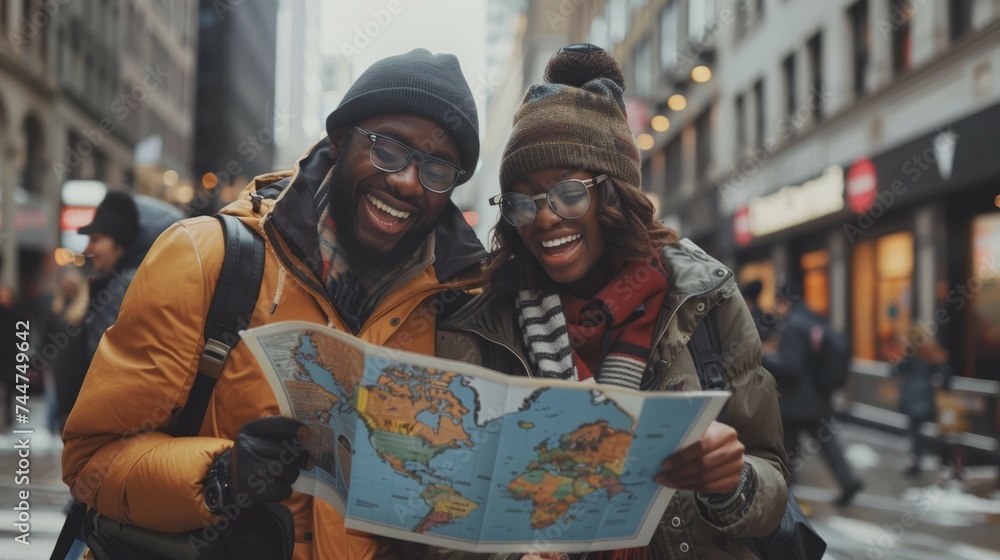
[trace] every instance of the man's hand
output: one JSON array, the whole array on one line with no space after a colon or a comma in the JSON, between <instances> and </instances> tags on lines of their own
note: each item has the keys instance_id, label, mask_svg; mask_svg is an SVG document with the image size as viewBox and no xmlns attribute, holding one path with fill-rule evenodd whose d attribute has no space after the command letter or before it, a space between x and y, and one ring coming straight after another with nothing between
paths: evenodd
<instances>
[{"instance_id":1,"label":"man's hand","mask_svg":"<svg viewBox=\"0 0 1000 560\"><path fill-rule=\"evenodd\" d=\"M229 451L229 493L234 502L238 504L249 502L251 507L259 504L279 502L289 498L292 492L291 486L298 477L301 469L308 469L312 459L300 442L309 440L311 433L308 428L300 422L281 416L271 416L247 422L240 430L236 438L234 447Z\"/></svg>"},{"instance_id":2,"label":"man's hand","mask_svg":"<svg viewBox=\"0 0 1000 560\"><path fill-rule=\"evenodd\" d=\"M714 420L707 430L697 442L671 456L662 465L663 471L656 476L654 480L667 487L680 490L688 490L704 494L725 494L735 489L739 483L741 471L744 467L743 455L746 447L738 440L736 429Z\"/></svg>"}]
</instances>

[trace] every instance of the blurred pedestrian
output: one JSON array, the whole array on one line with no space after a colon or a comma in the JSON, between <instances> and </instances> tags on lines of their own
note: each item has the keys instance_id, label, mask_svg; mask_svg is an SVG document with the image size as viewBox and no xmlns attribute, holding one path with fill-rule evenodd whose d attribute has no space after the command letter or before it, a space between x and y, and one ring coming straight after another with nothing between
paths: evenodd
<instances>
[{"instance_id":1,"label":"blurred pedestrian","mask_svg":"<svg viewBox=\"0 0 1000 560\"><path fill-rule=\"evenodd\" d=\"M136 271L137 263L126 266L126 253L139 231L139 216L136 204L132 196L125 191L110 191L98 206L93 221L89 224L79 229L77 233L89 235L89 240L85 253L91 263L96 274L90 284L89 291L92 319L86 324L87 362L91 360L105 331L115 323L126 292Z\"/></svg>"},{"instance_id":2,"label":"blurred pedestrian","mask_svg":"<svg viewBox=\"0 0 1000 560\"><path fill-rule=\"evenodd\" d=\"M761 281L755 279L741 286L740 291L746 303L760 338L762 342L768 342L773 334L776 320L773 314L764 312L760 306L759 300L763 285Z\"/></svg>"},{"instance_id":3,"label":"blurred pedestrian","mask_svg":"<svg viewBox=\"0 0 1000 560\"><path fill-rule=\"evenodd\" d=\"M902 341L903 357L892 366L894 374L902 377L898 410L909 417L909 432L911 439L912 462L904 471L912 476L920 473L921 461L926 452L927 447L920 433L920 425L925 422L933 422L937 420L936 393L937 388L949 388L952 374L948 361L948 354L924 327L916 323L911 326L908 339Z\"/></svg>"},{"instance_id":4,"label":"blurred pedestrian","mask_svg":"<svg viewBox=\"0 0 1000 560\"><path fill-rule=\"evenodd\" d=\"M54 378L56 400L54 428L59 432L75 402L89 365L84 323L89 304L89 290L86 280L76 267L68 266L59 268L57 275L57 290L52 302L52 316L45 342L57 345L58 351L50 362L50 367Z\"/></svg>"},{"instance_id":5,"label":"blurred pedestrian","mask_svg":"<svg viewBox=\"0 0 1000 560\"><path fill-rule=\"evenodd\" d=\"M797 286L790 285L782 289L775 301L775 310L779 321L777 351L765 351L763 358L764 367L773 374L778 383L779 402L784 430L784 440L793 479L804 462L810 458L807 454L810 446L800 446L799 437L801 433L818 442L827 463L838 482L841 493L835 504L847 506L863 486L863 482L848 464L837 438L837 426L833 420L832 395L819 380L819 373L828 357L823 355L823 330L831 328L826 321L808 308L802 300L801 291Z\"/></svg>"}]
</instances>

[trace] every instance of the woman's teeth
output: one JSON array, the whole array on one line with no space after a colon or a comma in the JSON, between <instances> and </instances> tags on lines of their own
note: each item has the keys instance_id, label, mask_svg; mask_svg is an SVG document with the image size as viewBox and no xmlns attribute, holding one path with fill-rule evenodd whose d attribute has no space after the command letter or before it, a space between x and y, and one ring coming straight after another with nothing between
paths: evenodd
<instances>
[{"instance_id":1,"label":"woman's teeth","mask_svg":"<svg viewBox=\"0 0 1000 560\"><path fill-rule=\"evenodd\" d=\"M368 193L367 197L370 202L376 207L386 213L394 217L404 220L410 216L411 212L402 211L392 208L379 199Z\"/></svg>"},{"instance_id":2,"label":"woman's teeth","mask_svg":"<svg viewBox=\"0 0 1000 560\"><path fill-rule=\"evenodd\" d=\"M541 245L546 248L552 248L560 246L571 242L581 238L582 236L579 234L575 235L559 238L554 240L546 241L541 242Z\"/></svg>"}]
</instances>

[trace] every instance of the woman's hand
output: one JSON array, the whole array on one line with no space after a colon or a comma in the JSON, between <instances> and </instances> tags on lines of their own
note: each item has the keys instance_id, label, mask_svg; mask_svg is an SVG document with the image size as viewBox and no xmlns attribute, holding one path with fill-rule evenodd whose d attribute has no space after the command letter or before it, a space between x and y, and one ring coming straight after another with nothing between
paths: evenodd
<instances>
[{"instance_id":1,"label":"woman's hand","mask_svg":"<svg viewBox=\"0 0 1000 560\"><path fill-rule=\"evenodd\" d=\"M746 448L738 439L736 430L725 424L713 420L707 430L698 441L673 455L663 462L662 467L663 471L655 477L655 481L667 487L680 490L688 490L704 494L725 494L737 488L744 465L743 456Z\"/></svg>"}]
</instances>

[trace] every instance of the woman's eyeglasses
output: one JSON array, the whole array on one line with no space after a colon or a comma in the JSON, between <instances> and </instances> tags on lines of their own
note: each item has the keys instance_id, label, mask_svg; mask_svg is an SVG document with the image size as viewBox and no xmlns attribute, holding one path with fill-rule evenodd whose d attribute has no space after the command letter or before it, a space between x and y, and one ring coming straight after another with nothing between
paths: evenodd
<instances>
[{"instance_id":1,"label":"woman's eyeglasses","mask_svg":"<svg viewBox=\"0 0 1000 560\"><path fill-rule=\"evenodd\" d=\"M357 131L368 137L372 143L369 154L372 165L381 171L393 173L404 169L411 159L416 159L419 163L418 177L421 185L430 191L441 194L446 193L454 187L460 176L465 174L464 170L448 162L413 149L395 140L354 126Z\"/></svg>"},{"instance_id":2,"label":"woman's eyeglasses","mask_svg":"<svg viewBox=\"0 0 1000 560\"><path fill-rule=\"evenodd\" d=\"M552 186L546 193L532 196L522 193L512 192L496 195L489 200L490 205L499 205L501 214L505 220L513 226L519 228L525 227L533 223L538 213L537 201L544 199L553 212L564 219L578 219L587 213L591 204L589 188L608 179L607 175L602 174L592 179L583 180L573 179L562 181Z\"/></svg>"}]
</instances>

